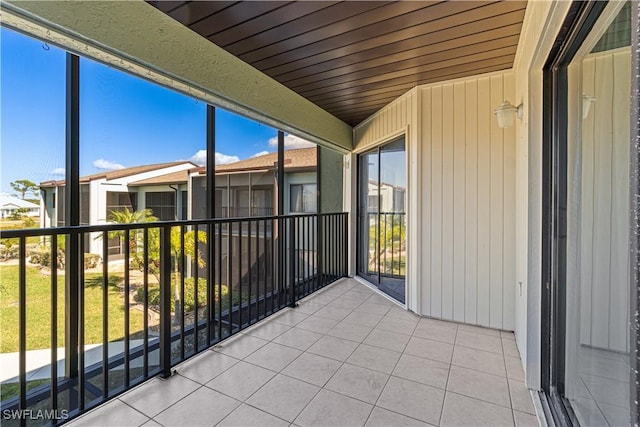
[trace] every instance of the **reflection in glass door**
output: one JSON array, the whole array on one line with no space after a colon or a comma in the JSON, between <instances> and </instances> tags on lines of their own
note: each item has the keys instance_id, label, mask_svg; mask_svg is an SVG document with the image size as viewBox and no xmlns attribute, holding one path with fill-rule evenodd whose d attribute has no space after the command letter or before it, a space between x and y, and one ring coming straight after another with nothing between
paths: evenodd
<instances>
[{"instance_id":1,"label":"reflection in glass door","mask_svg":"<svg viewBox=\"0 0 640 427\"><path fill-rule=\"evenodd\" d=\"M358 256L358 274L377 286L382 291L401 302L405 302L406 249L406 177L405 142L402 138L359 156L359 178L358 231L359 235Z\"/></svg>"}]
</instances>

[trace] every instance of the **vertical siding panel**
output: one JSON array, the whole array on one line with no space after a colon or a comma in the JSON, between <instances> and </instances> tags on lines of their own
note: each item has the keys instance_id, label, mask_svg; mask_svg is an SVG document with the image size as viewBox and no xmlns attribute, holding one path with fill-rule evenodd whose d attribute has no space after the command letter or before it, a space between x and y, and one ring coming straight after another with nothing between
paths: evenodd
<instances>
[{"instance_id":1,"label":"vertical siding panel","mask_svg":"<svg viewBox=\"0 0 640 427\"><path fill-rule=\"evenodd\" d=\"M478 204L478 216L477 220L478 244L478 287L477 292L478 296L477 307L478 325L490 326L490 266L492 255L490 251L491 223L490 187L491 165L491 130L493 117L490 93L490 81L487 77L478 79Z\"/></svg>"},{"instance_id":2,"label":"vertical siding panel","mask_svg":"<svg viewBox=\"0 0 640 427\"><path fill-rule=\"evenodd\" d=\"M628 200L629 178L629 146L630 136L629 129L630 105L628 101L630 82L630 72L631 68L629 51L613 54L613 86L611 115L613 126L612 141L613 145L612 170L612 233L611 237L612 243L611 262L609 335L610 339L609 348L615 350L624 352L628 350L627 332L629 305L628 295L629 283L629 241L628 220L629 204Z\"/></svg>"},{"instance_id":3,"label":"vertical siding panel","mask_svg":"<svg viewBox=\"0 0 640 427\"><path fill-rule=\"evenodd\" d=\"M454 230L453 226L454 216L454 116L454 89L452 84L443 85L443 105L442 117L443 121L442 138L442 244L442 317L446 319L453 319L453 305L454 292L453 273L454 265L453 261L454 251Z\"/></svg>"},{"instance_id":4,"label":"vertical siding panel","mask_svg":"<svg viewBox=\"0 0 640 427\"><path fill-rule=\"evenodd\" d=\"M503 183L504 192L503 253L503 284L504 288L503 297L503 313L502 328L510 330L515 329L516 280L515 275L515 215L508 213L515 212L516 201L515 196L515 186L516 174L515 170L516 156L515 152L516 136L516 126L504 130L504 157L503 166L504 170ZM514 99L515 104L519 102L515 97L515 85L513 73L506 73L504 77L504 99Z\"/></svg>"},{"instance_id":5,"label":"vertical siding panel","mask_svg":"<svg viewBox=\"0 0 640 427\"><path fill-rule=\"evenodd\" d=\"M594 185L595 172L594 139L594 104L589 114L582 122L582 136L581 144L582 148L581 203L581 237L580 260L581 264L580 283L580 327L581 343L591 346L591 317L592 303L593 241ZM595 96L595 61L592 57L584 60L582 64L583 76L582 75L583 94L590 96Z\"/></svg>"},{"instance_id":6,"label":"vertical siding panel","mask_svg":"<svg viewBox=\"0 0 640 427\"><path fill-rule=\"evenodd\" d=\"M493 117L491 121L491 134L490 163L491 167L490 180L490 250L491 254L490 273L490 326L498 328L502 327L503 274L503 217L504 211L503 188L503 149L504 131L497 126L497 120ZM504 101L501 76L493 76L491 80L491 105L494 109Z\"/></svg>"},{"instance_id":7,"label":"vertical siding panel","mask_svg":"<svg viewBox=\"0 0 640 427\"><path fill-rule=\"evenodd\" d=\"M594 135L596 143L595 154L596 158L595 169L595 189L594 194L595 206L594 219L596 233L594 237L594 259L592 313L592 345L603 348L607 348L609 344L609 309L610 295L609 291L611 251L611 191L612 187L611 172L612 153L611 136L613 132L610 115L613 77L612 72L612 61L610 57L597 57L596 61L595 76L597 102L593 104L596 122Z\"/></svg>"},{"instance_id":8,"label":"vertical siding panel","mask_svg":"<svg viewBox=\"0 0 640 427\"><path fill-rule=\"evenodd\" d=\"M465 318L465 260L466 246L465 242L466 176L466 158L465 141L466 133L465 82L459 82L454 85L454 134L453 143L454 147L453 158L454 163L453 172L453 257L453 297L454 303L453 320L464 322Z\"/></svg>"},{"instance_id":9,"label":"vertical siding panel","mask_svg":"<svg viewBox=\"0 0 640 427\"><path fill-rule=\"evenodd\" d=\"M422 212L423 216L422 221L422 235L420 240L422 277L421 283L422 289L422 303L423 315L432 316L431 307L431 196L432 192L431 183L431 102L431 88L422 89L421 98L421 117L422 123L421 127L422 157L421 166L422 164L422 187L420 192L422 199Z\"/></svg>"},{"instance_id":10,"label":"vertical siding panel","mask_svg":"<svg viewBox=\"0 0 640 427\"><path fill-rule=\"evenodd\" d=\"M466 171L465 232L465 322L475 324L477 323L477 292L478 282L477 278L478 256L478 152L478 87L477 80L466 81L465 99L466 105L465 125L466 159L465 167Z\"/></svg>"},{"instance_id":11,"label":"vertical siding panel","mask_svg":"<svg viewBox=\"0 0 640 427\"><path fill-rule=\"evenodd\" d=\"M442 87L432 87L432 94L431 123L431 187L432 191L431 208L431 315L437 317L442 317L442 155L443 145L442 136L443 114L442 108L443 102L443 94Z\"/></svg>"}]
</instances>

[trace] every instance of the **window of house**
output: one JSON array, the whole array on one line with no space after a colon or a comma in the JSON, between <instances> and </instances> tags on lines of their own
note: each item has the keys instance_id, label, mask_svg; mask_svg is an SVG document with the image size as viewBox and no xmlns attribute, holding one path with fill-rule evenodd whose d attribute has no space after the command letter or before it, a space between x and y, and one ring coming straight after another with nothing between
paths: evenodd
<instances>
[{"instance_id":1,"label":"window of house","mask_svg":"<svg viewBox=\"0 0 640 427\"><path fill-rule=\"evenodd\" d=\"M317 211L317 184L292 184L290 187L290 213L313 213Z\"/></svg>"},{"instance_id":2,"label":"window of house","mask_svg":"<svg viewBox=\"0 0 640 427\"><path fill-rule=\"evenodd\" d=\"M179 219L183 220L187 220L188 210L188 192L186 191L181 191L181 216Z\"/></svg>"},{"instance_id":3,"label":"window of house","mask_svg":"<svg viewBox=\"0 0 640 427\"><path fill-rule=\"evenodd\" d=\"M147 209L150 209L155 217L162 221L175 220L176 212L176 201L175 192L171 191L166 192L147 192L145 196L145 205Z\"/></svg>"},{"instance_id":4,"label":"window of house","mask_svg":"<svg viewBox=\"0 0 640 427\"><path fill-rule=\"evenodd\" d=\"M137 211L137 193L121 192L107 192L106 214L107 218L111 212L123 211L124 209L128 209L131 211Z\"/></svg>"}]
</instances>

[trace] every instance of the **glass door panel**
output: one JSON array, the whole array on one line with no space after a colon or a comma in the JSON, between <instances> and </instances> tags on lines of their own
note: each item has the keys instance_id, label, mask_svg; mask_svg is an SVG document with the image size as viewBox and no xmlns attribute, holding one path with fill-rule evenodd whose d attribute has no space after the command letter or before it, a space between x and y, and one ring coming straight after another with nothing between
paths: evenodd
<instances>
[{"instance_id":1,"label":"glass door panel","mask_svg":"<svg viewBox=\"0 0 640 427\"><path fill-rule=\"evenodd\" d=\"M384 146L363 154L359 158L359 204L358 208L359 222L358 274L377 285L379 289L401 302L405 300L406 253L406 177L405 142L403 137Z\"/></svg>"}]
</instances>

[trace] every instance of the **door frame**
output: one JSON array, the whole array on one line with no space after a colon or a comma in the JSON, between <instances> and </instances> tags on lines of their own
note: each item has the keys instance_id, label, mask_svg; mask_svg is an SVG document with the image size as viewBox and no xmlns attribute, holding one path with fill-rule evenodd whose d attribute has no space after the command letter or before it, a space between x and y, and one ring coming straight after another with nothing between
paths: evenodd
<instances>
[{"instance_id":1,"label":"door frame","mask_svg":"<svg viewBox=\"0 0 640 427\"><path fill-rule=\"evenodd\" d=\"M406 216L406 251L405 302L403 303L389 296L385 293L378 289L377 285L373 284L375 290L384 296L407 309L409 306L409 293L413 285L409 279L409 273L411 257L410 244L410 239L411 233L410 220L412 216L410 199L411 197L410 184L410 137L409 126L405 126L380 138L369 144L358 147L351 152L350 164L352 165L352 193L354 196L351 201L352 212L355 212L353 234L355 243L353 246L355 249L354 253L355 259L353 272L354 276L371 283L366 278L359 275L359 251L361 250L359 216L360 186L359 156L369 151L379 148L400 138L404 138L405 144L405 162L406 168L405 177L407 184L407 189L405 202Z\"/></svg>"}]
</instances>

